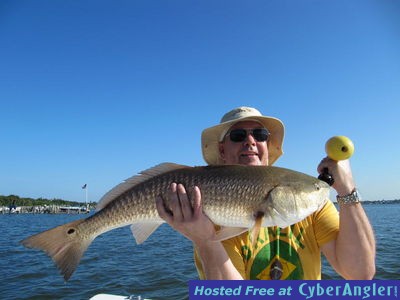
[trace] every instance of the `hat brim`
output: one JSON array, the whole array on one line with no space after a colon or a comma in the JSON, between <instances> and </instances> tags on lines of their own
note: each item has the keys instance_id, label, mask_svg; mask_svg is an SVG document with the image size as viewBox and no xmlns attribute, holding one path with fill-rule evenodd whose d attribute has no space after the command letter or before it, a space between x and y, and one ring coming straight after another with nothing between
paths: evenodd
<instances>
[{"instance_id":1,"label":"hat brim","mask_svg":"<svg viewBox=\"0 0 400 300\"><path fill-rule=\"evenodd\" d=\"M271 133L268 146L268 153L269 165L271 165L283 154L283 150L284 126L280 120L276 118L265 116L250 116L244 118L228 121L203 130L201 138L202 146L202 152L204 160L210 165L217 165L224 164L220 157L219 148L220 136L225 133L236 123L250 120L258 122L268 129Z\"/></svg>"}]
</instances>

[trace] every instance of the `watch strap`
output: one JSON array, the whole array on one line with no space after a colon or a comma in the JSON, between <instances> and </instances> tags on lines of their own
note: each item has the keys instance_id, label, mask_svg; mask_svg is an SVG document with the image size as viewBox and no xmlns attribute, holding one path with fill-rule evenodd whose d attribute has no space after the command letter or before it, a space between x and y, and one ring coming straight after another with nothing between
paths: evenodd
<instances>
[{"instance_id":1,"label":"watch strap","mask_svg":"<svg viewBox=\"0 0 400 300\"><path fill-rule=\"evenodd\" d=\"M354 189L350 194L343 196L336 196L336 197L338 204L342 205L343 204L350 204L359 203L361 200L361 198L357 189Z\"/></svg>"}]
</instances>

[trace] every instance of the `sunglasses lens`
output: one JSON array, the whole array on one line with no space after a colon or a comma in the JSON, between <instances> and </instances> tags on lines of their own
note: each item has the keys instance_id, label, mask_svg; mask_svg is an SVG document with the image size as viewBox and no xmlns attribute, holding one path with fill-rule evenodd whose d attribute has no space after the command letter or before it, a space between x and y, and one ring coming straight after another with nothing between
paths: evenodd
<instances>
[{"instance_id":1,"label":"sunglasses lens","mask_svg":"<svg viewBox=\"0 0 400 300\"><path fill-rule=\"evenodd\" d=\"M267 141L269 134L268 130L264 128L260 128L262 129L254 129L253 131L253 135L256 140L260 142L263 141Z\"/></svg>"},{"instance_id":2,"label":"sunglasses lens","mask_svg":"<svg viewBox=\"0 0 400 300\"><path fill-rule=\"evenodd\" d=\"M232 142L241 142L245 140L247 136L247 131L243 129L235 129L230 132L230 138Z\"/></svg>"},{"instance_id":3,"label":"sunglasses lens","mask_svg":"<svg viewBox=\"0 0 400 300\"><path fill-rule=\"evenodd\" d=\"M247 130L245 129L235 129L230 132L230 140L233 142L243 142L247 137ZM259 142L267 141L269 136L269 133L267 129L263 128L258 128L256 129L250 130L255 140Z\"/></svg>"}]
</instances>

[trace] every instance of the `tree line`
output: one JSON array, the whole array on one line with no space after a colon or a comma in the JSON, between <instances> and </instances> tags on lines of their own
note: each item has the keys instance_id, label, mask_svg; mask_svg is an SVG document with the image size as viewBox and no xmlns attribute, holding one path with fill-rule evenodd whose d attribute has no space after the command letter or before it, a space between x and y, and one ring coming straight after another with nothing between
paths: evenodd
<instances>
[{"instance_id":1,"label":"tree line","mask_svg":"<svg viewBox=\"0 0 400 300\"><path fill-rule=\"evenodd\" d=\"M8 207L13 206L45 206L45 205L49 206L53 205L60 206L80 206L85 205L85 204L81 202L71 201L60 199L51 199L39 198L35 199L31 198L23 198L16 195L14 195L4 196L0 195L0 206L4 206ZM88 205L93 206L97 203L92 202Z\"/></svg>"}]
</instances>

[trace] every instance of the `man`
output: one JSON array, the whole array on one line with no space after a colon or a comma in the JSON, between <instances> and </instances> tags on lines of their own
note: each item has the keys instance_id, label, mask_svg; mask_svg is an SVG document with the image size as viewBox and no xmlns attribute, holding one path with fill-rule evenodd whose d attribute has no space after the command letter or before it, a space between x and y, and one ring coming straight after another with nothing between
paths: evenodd
<instances>
[{"instance_id":1,"label":"man","mask_svg":"<svg viewBox=\"0 0 400 300\"><path fill-rule=\"evenodd\" d=\"M193 242L195 249L196 264L201 279L321 279L321 251L325 256L336 272L346 279L372 279L375 273L375 241L371 226L358 198L348 160L337 162L325 157L317 167L320 174L324 168L328 168L335 181L332 187L337 191L340 210L340 215L330 200L318 211L300 222L286 228L272 227L262 228L255 244L250 241L248 232L221 242L213 241L217 229L202 211L201 200L201 192L198 187L193 188L193 207L188 198L185 187L178 183L172 183L169 191L172 198L171 211L166 211L161 198L157 198L157 209L160 216L175 229ZM204 130L202 134L202 150L205 161L210 164L272 165L282 154L284 127L279 119L263 116L258 110L248 107L239 107L225 114L220 124Z\"/></svg>"}]
</instances>

